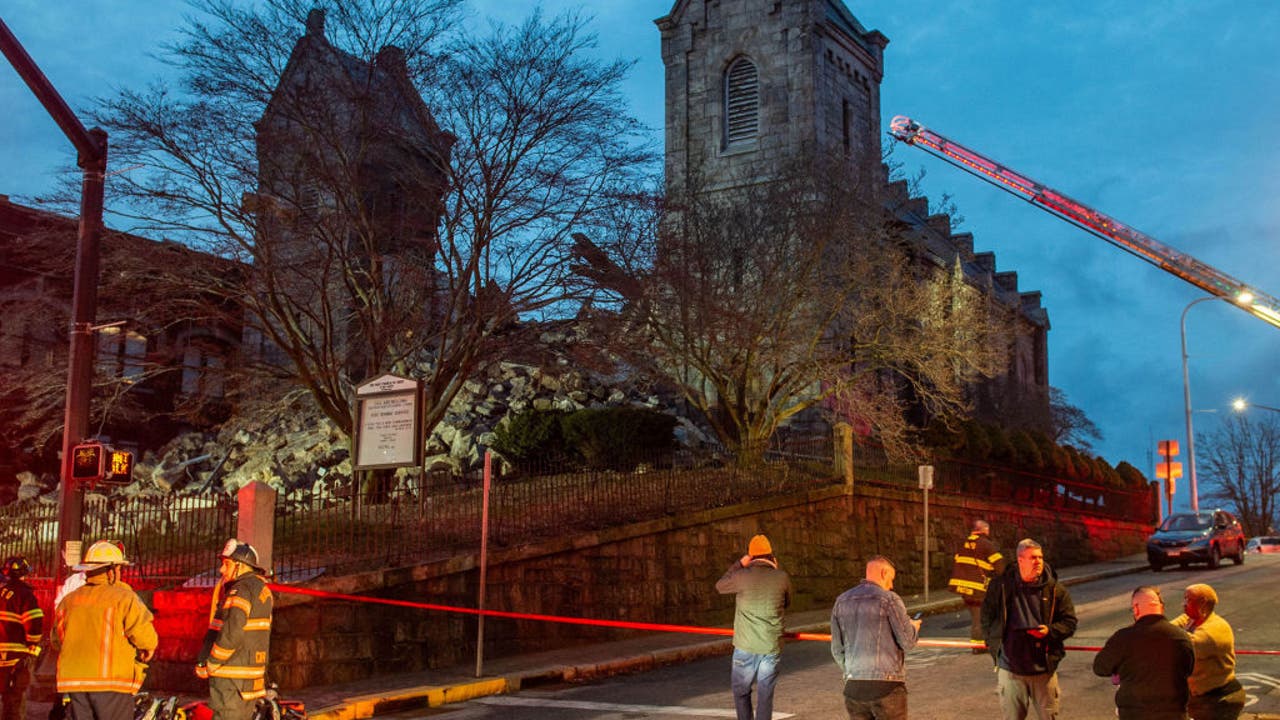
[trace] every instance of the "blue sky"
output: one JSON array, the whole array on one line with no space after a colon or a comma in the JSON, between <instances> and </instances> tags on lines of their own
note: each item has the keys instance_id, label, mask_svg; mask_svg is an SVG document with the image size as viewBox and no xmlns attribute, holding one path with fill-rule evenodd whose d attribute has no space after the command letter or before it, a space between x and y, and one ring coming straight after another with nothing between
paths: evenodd
<instances>
[{"instance_id":1,"label":"blue sky","mask_svg":"<svg viewBox=\"0 0 1280 720\"><path fill-rule=\"evenodd\" d=\"M1269 293L1280 296L1280 145L1274 128L1280 124L1280 3L1261 0L1140 2L1091 0L1068 3L937 0L851 2L849 7L867 29L878 29L889 38L881 100L884 127L895 114L904 114ZM951 193L978 250L995 251L999 270L1017 270L1022 290L1039 290L1051 316L1049 379L1088 413L1106 436L1095 448L1112 463L1127 460L1150 474L1154 441L1171 437L1185 443L1179 324L1183 309L1203 292L913 148L899 146L893 153L909 173L925 168L924 189L932 196ZM173 0L0 0L0 15L74 109L111 87L139 87L168 71L153 55L189 10ZM1190 384L1197 432L1215 430L1237 394L1280 408L1280 331L1220 302L1198 304L1187 315ZM20 198L42 193L73 166L69 145L11 69L0 69L0 192ZM635 113L661 138L663 91L658 32L652 21L671 10L667 0L597 0L590 8L602 55L638 61L627 88ZM475 19L519 20L534 5L513 0L474 1ZM580 2L544 2L549 12L580 6ZM1178 505L1187 504L1185 478L1179 489Z\"/></svg>"}]
</instances>

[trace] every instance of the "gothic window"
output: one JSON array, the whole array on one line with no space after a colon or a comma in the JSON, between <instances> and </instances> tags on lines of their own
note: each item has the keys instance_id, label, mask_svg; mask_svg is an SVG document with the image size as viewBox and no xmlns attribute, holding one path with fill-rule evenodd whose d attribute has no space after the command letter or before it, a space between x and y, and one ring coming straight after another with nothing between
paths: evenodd
<instances>
[{"instance_id":1,"label":"gothic window","mask_svg":"<svg viewBox=\"0 0 1280 720\"><path fill-rule=\"evenodd\" d=\"M759 80L757 67L746 57L739 57L729 65L724 76L724 147L729 148L755 140L759 127Z\"/></svg>"}]
</instances>

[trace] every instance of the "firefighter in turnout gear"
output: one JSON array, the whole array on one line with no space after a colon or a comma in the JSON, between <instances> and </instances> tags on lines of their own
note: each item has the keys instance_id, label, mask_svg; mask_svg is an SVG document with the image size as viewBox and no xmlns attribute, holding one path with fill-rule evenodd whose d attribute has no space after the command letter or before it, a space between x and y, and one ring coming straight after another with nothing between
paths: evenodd
<instances>
[{"instance_id":1,"label":"firefighter in turnout gear","mask_svg":"<svg viewBox=\"0 0 1280 720\"><path fill-rule=\"evenodd\" d=\"M3 707L2 720L25 720L25 692L30 684L33 664L40 651L39 645L43 637L44 616L31 588L21 579L29 573L30 568L25 558L17 556L5 559L3 571L8 580L0 590L0 701Z\"/></svg>"},{"instance_id":2,"label":"firefighter in turnout gear","mask_svg":"<svg viewBox=\"0 0 1280 720\"><path fill-rule=\"evenodd\" d=\"M59 650L57 665L57 692L69 695L69 713L72 720L133 720L135 696L143 681L147 665L158 645L152 614L133 590L120 579L121 568L129 564L117 544L101 540L90 546L81 563L71 570L86 573L84 585L65 596L56 608L53 639Z\"/></svg>"},{"instance_id":3,"label":"firefighter in turnout gear","mask_svg":"<svg viewBox=\"0 0 1280 720\"><path fill-rule=\"evenodd\" d=\"M227 542L221 554L220 583L214 595L214 605L209 627L196 667L196 675L209 680L211 708L214 720L250 720L256 701L266 695L265 673L268 659L273 599L256 551L251 545L232 539Z\"/></svg>"},{"instance_id":4,"label":"firefighter in turnout gear","mask_svg":"<svg viewBox=\"0 0 1280 720\"><path fill-rule=\"evenodd\" d=\"M948 589L960 595L971 617L970 640L973 654L985 653L985 643L980 618L981 609L989 580L1004 570L1006 562L999 550L990 538L990 526L985 520L976 520L969 535L963 540L954 556L954 562Z\"/></svg>"}]
</instances>

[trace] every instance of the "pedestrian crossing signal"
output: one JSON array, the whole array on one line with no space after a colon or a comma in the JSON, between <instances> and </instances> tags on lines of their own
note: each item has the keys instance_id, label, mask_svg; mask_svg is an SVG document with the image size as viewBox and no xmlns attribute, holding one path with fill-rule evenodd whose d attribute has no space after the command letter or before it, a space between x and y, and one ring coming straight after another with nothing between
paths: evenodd
<instances>
[{"instance_id":1,"label":"pedestrian crossing signal","mask_svg":"<svg viewBox=\"0 0 1280 720\"><path fill-rule=\"evenodd\" d=\"M91 481L100 480L104 475L104 447L99 443L86 443L72 447L72 460L71 477L76 480Z\"/></svg>"},{"instance_id":2,"label":"pedestrian crossing signal","mask_svg":"<svg viewBox=\"0 0 1280 720\"><path fill-rule=\"evenodd\" d=\"M105 474L103 482L114 484L127 484L132 481L133 459L133 452L118 450L111 450L109 454L109 471Z\"/></svg>"}]
</instances>

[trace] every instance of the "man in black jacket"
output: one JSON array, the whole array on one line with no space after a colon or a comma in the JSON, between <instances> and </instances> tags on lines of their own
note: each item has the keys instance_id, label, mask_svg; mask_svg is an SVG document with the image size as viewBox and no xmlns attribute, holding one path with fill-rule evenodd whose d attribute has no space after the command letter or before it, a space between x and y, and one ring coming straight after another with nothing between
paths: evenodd
<instances>
[{"instance_id":1,"label":"man in black jacket","mask_svg":"<svg viewBox=\"0 0 1280 720\"><path fill-rule=\"evenodd\" d=\"M1119 685L1115 700L1120 720L1187 720L1188 679L1194 667L1195 657L1190 639L1186 632L1170 623L1164 616L1164 607L1158 587L1140 586L1132 594L1133 625L1117 630L1094 659L1093 670L1098 676L1111 676Z\"/></svg>"},{"instance_id":2,"label":"man in black jacket","mask_svg":"<svg viewBox=\"0 0 1280 720\"><path fill-rule=\"evenodd\" d=\"M1045 564L1042 546L1028 537L1017 544L1016 563L990 582L982 608L981 620L988 650L995 661L1003 716L1007 720L1025 720L1030 713L1039 720L1056 720L1060 707L1060 693L1056 671L1065 651L1063 642L1075 632L1077 620L1069 593L1056 579L1056 574Z\"/></svg>"}]
</instances>

